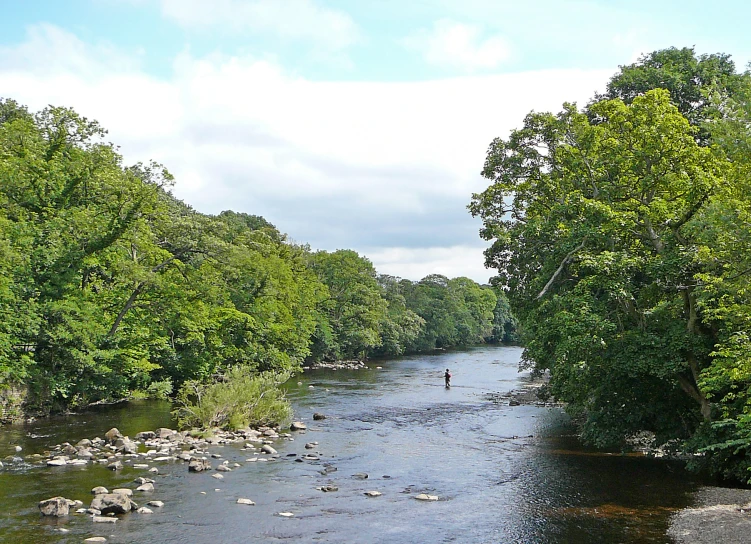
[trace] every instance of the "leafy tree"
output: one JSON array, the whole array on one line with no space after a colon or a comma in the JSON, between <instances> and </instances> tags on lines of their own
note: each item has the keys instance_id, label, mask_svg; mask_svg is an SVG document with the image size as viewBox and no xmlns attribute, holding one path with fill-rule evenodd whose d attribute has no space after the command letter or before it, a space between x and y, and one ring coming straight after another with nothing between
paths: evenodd
<instances>
[{"instance_id":1,"label":"leafy tree","mask_svg":"<svg viewBox=\"0 0 751 544\"><path fill-rule=\"evenodd\" d=\"M697 56L693 48L684 47L680 49L672 47L644 55L635 63L625 66L609 81L605 94L597 96L596 102L606 99L621 99L628 105L637 97L643 95L650 90L660 88L668 90L673 103L692 125L700 127L705 120L717 115L712 106L711 95L719 90L733 96L743 88L743 75L736 73L736 67L728 54L706 54ZM695 134L700 143L707 144L709 136L707 130L701 129Z\"/></svg>"},{"instance_id":2,"label":"leafy tree","mask_svg":"<svg viewBox=\"0 0 751 544\"><path fill-rule=\"evenodd\" d=\"M712 194L726 170L726 164L694 141L695 131L672 103L666 90L653 90L634 98L630 105L620 100L599 101L588 108L598 121L594 122L568 103L560 114L529 114L522 129L514 131L507 140L497 139L491 144L483 173L493 184L484 192L473 196L470 211L484 220L481 235L494 243L486 253L487 265L499 269L498 285L509 290L512 306L522 325L526 361L540 370L551 369L553 393L569 403L569 410L584 417L585 439L600 445L618 444L629 433L649 428L663 437L686 436L712 415L709 401L699 385L701 372L710 364L715 334L702 323L694 282L696 241L691 239L689 226Z\"/></svg>"},{"instance_id":3,"label":"leafy tree","mask_svg":"<svg viewBox=\"0 0 751 544\"><path fill-rule=\"evenodd\" d=\"M376 271L370 261L351 250L339 250L332 253L318 251L310 256L310 266L320 280L328 289L328 299L323 304L322 308L331 328L331 344L325 345L319 341L318 345L323 351L313 354L319 357L336 359L363 356L367 351L380 345L379 325L384 319L387 309L387 303L382 297L376 278Z\"/></svg>"}]
</instances>

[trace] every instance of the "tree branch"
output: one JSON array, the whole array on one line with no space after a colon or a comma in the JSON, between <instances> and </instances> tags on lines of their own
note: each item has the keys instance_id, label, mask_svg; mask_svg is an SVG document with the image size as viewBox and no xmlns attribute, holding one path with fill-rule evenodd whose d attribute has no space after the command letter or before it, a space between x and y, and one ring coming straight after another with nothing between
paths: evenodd
<instances>
[{"instance_id":1,"label":"tree branch","mask_svg":"<svg viewBox=\"0 0 751 544\"><path fill-rule=\"evenodd\" d=\"M575 248L568 253L561 262L558 268L553 275L548 281L542 290L537 296L536 299L538 300L544 296L555 280L560 274L564 268L567 263L576 252L580 250L584 247L586 242L586 237L580 245Z\"/></svg>"}]
</instances>

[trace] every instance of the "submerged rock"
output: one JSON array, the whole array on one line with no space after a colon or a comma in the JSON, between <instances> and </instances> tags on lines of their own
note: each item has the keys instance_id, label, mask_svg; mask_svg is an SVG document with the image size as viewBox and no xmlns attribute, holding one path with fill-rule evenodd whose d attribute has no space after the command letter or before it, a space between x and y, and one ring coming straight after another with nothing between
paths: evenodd
<instances>
[{"instance_id":1,"label":"submerged rock","mask_svg":"<svg viewBox=\"0 0 751 544\"><path fill-rule=\"evenodd\" d=\"M292 423L290 426L290 430L295 431L300 431L305 430L308 428L307 427L304 423L297 421Z\"/></svg>"}]
</instances>

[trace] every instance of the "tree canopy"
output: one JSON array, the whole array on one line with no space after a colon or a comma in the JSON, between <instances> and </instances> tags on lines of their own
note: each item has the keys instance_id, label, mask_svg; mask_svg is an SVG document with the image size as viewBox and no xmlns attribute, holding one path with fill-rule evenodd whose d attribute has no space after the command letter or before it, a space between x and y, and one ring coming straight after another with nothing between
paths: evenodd
<instances>
[{"instance_id":1,"label":"tree canopy","mask_svg":"<svg viewBox=\"0 0 751 544\"><path fill-rule=\"evenodd\" d=\"M69 109L52 107L33 114L13 100L0 100L0 388L24 386L30 408L46 412L138 395L166 394L185 383L204 384L239 367L245 373L287 373L297 371L305 361L389 355L476 343L488 339L498 294L465 278L450 280L418 301L401 293L423 288L416 281L379 277L370 260L350 250L312 252L308 246L295 244L263 217L227 210L215 216L200 213L170 194L174 179L164 167L156 163L127 166L112 144L106 142L104 128ZM423 319L432 298L453 301L441 309L448 314ZM439 317L461 332L431 333Z\"/></svg>"},{"instance_id":2,"label":"tree canopy","mask_svg":"<svg viewBox=\"0 0 751 544\"><path fill-rule=\"evenodd\" d=\"M584 111L568 103L559 114L530 113L521 128L491 142L483 173L492 183L484 192L474 195L469 210L483 219L482 237L493 243L486 253L487 265L498 270L497 284L508 289L511 308L520 321L526 364L540 371L550 370L552 390L583 423L583 439L599 446L617 446L636 431L654 431L659 443L680 438L686 448L698 452L697 463L747 481L751 464L751 431L747 338L751 304L745 287L751 268L742 256L750 237L747 217L749 201L749 75L737 74L727 54L696 57L692 49L671 49L646 55L635 65L624 67L610 82L607 95L597 97Z\"/></svg>"}]
</instances>

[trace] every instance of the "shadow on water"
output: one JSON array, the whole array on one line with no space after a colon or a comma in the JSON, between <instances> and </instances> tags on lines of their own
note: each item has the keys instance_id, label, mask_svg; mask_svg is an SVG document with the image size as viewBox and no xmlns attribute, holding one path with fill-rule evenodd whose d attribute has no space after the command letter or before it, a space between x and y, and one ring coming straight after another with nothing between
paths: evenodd
<instances>
[{"instance_id":1,"label":"shadow on water","mask_svg":"<svg viewBox=\"0 0 751 544\"><path fill-rule=\"evenodd\" d=\"M603 454L580 447L568 418L557 408L503 405L487 401L487 393L506 393L521 383L517 369L519 348L486 347L463 351L379 361L360 371L324 370L309 372L285 384L298 418L308 423L308 431L274 445L282 457L272 462L247 462L248 453L234 446L211 448L224 459L242 464L219 482L206 474L189 474L184 464L162 463L152 498L165 501L165 507L149 517L132 514L103 529L81 515L53 521L40 518L35 505L39 500L56 494L88 502L94 485L135 487L131 480L145 473L129 467L115 474L100 466L47 468L5 468L0 475L0 542L79 542L87 536L105 535L109 542L211 543L270 542L402 542L635 543L670 542L664 534L672 511L688 504L697 483L674 464L641 457ZM27 452L40 452L56 443L100 436L113 425L128 434L170 425L168 404L141 403L2 430L0 450L4 456L17 443ZM439 501L424 503L413 498L420 492L439 496ZM449 366L455 386L445 390L442 375ZM249 497L257 503L251 509L235 504L237 497ZM314 411L326 414L326 420L312 421ZM365 491L381 491L381 497L368 498ZM338 490L324 494L320 486L334 486ZM59 524L70 530L66 535L55 531ZM305 453L314 453L318 459L302 460ZM295 514L290 519L278 516L281 511ZM368 473L368 479L354 478L356 473ZM308 442L318 442L311 450L304 447Z\"/></svg>"}]
</instances>

